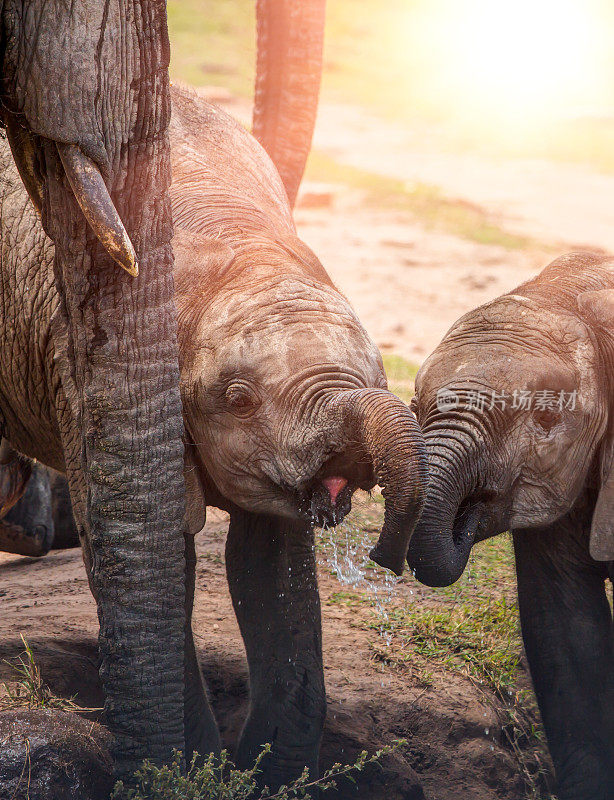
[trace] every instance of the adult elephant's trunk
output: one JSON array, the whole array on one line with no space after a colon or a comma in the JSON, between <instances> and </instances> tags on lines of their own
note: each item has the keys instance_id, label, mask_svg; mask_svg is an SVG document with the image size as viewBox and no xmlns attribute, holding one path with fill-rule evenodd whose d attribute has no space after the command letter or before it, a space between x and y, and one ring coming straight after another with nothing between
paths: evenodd
<instances>
[{"instance_id":1,"label":"adult elephant's trunk","mask_svg":"<svg viewBox=\"0 0 614 800\"><path fill-rule=\"evenodd\" d=\"M386 390L364 389L341 393L336 402L341 406L346 425L349 420L350 428L372 463L375 476L385 498L385 515L383 527L378 542L369 555L375 562L399 575L403 572L409 541L424 504L428 478L426 453L424 440L414 414L403 402Z\"/></svg>"},{"instance_id":2,"label":"adult elephant's trunk","mask_svg":"<svg viewBox=\"0 0 614 800\"><path fill-rule=\"evenodd\" d=\"M170 183L168 41L164 0L130 0L117 4L83 0L78 3L26 3L20 14L13 4L0 4L3 33L3 110L13 152L28 191L41 213L44 228L55 244L55 277L61 301L53 322L55 357L62 384L57 411L71 491L84 538L90 582L98 603L101 667L107 720L115 738L117 770L129 774L147 757L159 762L168 761L174 749L184 750L184 546L182 528L184 509L182 421L171 242L172 223L168 189Z\"/></svg>"},{"instance_id":3,"label":"adult elephant's trunk","mask_svg":"<svg viewBox=\"0 0 614 800\"><path fill-rule=\"evenodd\" d=\"M315 123L321 74L326 0L257 0L258 53L255 102L253 120L253 133L270 155L280 174L292 206L295 201L309 151Z\"/></svg>"},{"instance_id":4,"label":"adult elephant's trunk","mask_svg":"<svg viewBox=\"0 0 614 800\"><path fill-rule=\"evenodd\" d=\"M428 586L447 586L459 579L467 563L479 520L479 508L463 507L463 502L476 484L469 465L473 462L468 456L473 444L457 431L453 437L445 438L439 434L436 439L426 436L429 467L429 484L427 501L409 547L408 563L416 578Z\"/></svg>"}]
</instances>

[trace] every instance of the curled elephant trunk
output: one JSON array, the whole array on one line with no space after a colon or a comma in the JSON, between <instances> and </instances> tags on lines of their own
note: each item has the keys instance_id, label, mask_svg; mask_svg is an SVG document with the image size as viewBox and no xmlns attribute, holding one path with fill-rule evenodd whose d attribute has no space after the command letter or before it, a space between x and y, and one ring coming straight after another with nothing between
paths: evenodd
<instances>
[{"instance_id":1,"label":"curled elephant trunk","mask_svg":"<svg viewBox=\"0 0 614 800\"><path fill-rule=\"evenodd\" d=\"M372 389L343 392L338 399L343 411L345 421L349 420L355 434L372 464L376 480L381 487L385 502L385 518L379 540L369 555L375 562L401 576L403 571L410 538L425 502L428 477L426 451L423 436L413 413L403 402L387 391Z\"/></svg>"},{"instance_id":2,"label":"curled elephant trunk","mask_svg":"<svg viewBox=\"0 0 614 800\"><path fill-rule=\"evenodd\" d=\"M463 573L469 557L480 519L480 507L465 502L473 487L474 483L467 465L466 448L441 442L431 445L427 438L427 448L430 474L428 498L409 547L408 562L413 573L420 582L430 586L447 586L457 581Z\"/></svg>"}]
</instances>

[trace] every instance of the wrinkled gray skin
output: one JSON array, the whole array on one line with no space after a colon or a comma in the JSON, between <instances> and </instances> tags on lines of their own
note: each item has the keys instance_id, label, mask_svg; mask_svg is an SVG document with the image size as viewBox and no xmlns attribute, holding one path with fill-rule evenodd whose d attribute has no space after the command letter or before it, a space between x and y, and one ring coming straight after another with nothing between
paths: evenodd
<instances>
[{"instance_id":1,"label":"wrinkled gray skin","mask_svg":"<svg viewBox=\"0 0 614 800\"><path fill-rule=\"evenodd\" d=\"M54 275L62 298L53 323L57 360L56 380L63 383L62 401L52 410L29 397L29 416L54 417L55 435L71 466L68 477L89 554L91 583L99 608L101 675L105 691L107 719L115 737L118 772L130 772L148 753L156 761L168 759L173 747L183 748L183 541L182 430L172 268L169 148L166 134L169 112L168 62L169 54L164 0L66 2L62 0L4 0L0 5L0 115L22 178L55 245ZM141 270L140 278L131 278L108 257L87 223L66 176L61 153L67 144L100 175L134 246ZM9 264L2 262L3 314L9 305L28 309L24 297L33 283L24 272L9 273ZM6 356L16 329L3 336L2 378L9 380L17 360ZM25 256L28 230L34 225L34 216L14 231L15 245ZM43 295L39 294L28 318L37 333Z\"/></svg>"},{"instance_id":2,"label":"wrinkled gray skin","mask_svg":"<svg viewBox=\"0 0 614 800\"><path fill-rule=\"evenodd\" d=\"M315 776L325 707L320 624L313 537L313 522L334 523L347 514L354 489L383 485L386 498L386 516L381 538L372 555L379 563L401 572L414 519L419 515L426 489L426 462L422 437L410 409L387 391L380 355L343 296L337 291L314 254L297 238L284 188L270 160L256 141L226 114L174 88L171 126L176 297L186 446L185 473L190 534L186 538L187 645L185 725L188 747L202 753L219 750L219 736L203 687L189 623L194 591L195 559L193 535L203 526L206 503L231 511L226 563L230 588L249 661L251 698L249 715L239 744L238 763L248 766L266 741L274 745L262 778L270 787L292 779L307 765ZM3 337L0 362L13 368L0 371L0 396L13 448L57 470L68 471L58 423L65 401L52 321L59 301L51 275L51 243L42 235L35 213L10 166L10 156L5 146L0 167L5 178L1 195L4 324L14 338ZM18 305L11 299L29 276ZM85 562L91 569L91 552L85 542Z\"/></svg>"},{"instance_id":3,"label":"wrinkled gray skin","mask_svg":"<svg viewBox=\"0 0 614 800\"><path fill-rule=\"evenodd\" d=\"M460 578L474 543L508 530L513 531L521 622L527 656L555 767L561 800L605 800L612 797L614 782L614 688L612 616L605 592L605 580L614 578L613 378L614 374L614 260L587 254L570 254L552 263L535 279L460 318L418 372L414 407L426 438L430 472L428 501L411 543L408 560L418 579L430 585L448 585ZM568 406L570 393L577 391L575 408L540 408L536 391L564 392ZM437 392L450 390L461 400L456 408L437 409ZM524 390L534 393L532 409L513 408L513 393ZM483 411L468 408L469 393L480 392L489 399ZM490 410L492 392L500 398ZM502 392L508 396L505 410L501 406Z\"/></svg>"},{"instance_id":4,"label":"wrinkled gray skin","mask_svg":"<svg viewBox=\"0 0 614 800\"><path fill-rule=\"evenodd\" d=\"M48 420L46 434L59 435L77 518L90 564L90 582L99 606L101 671L107 720L115 736L117 772L130 774L145 756L158 762L168 760L174 747L185 751L183 682L184 672L183 446L171 244L170 159L167 131L170 111L168 76L169 49L165 0L27 0L0 1L0 114L22 179L55 246L55 279L61 299L52 324L56 361L54 407L35 404L16 438L28 439L28 423L37 416ZM307 156L315 117L321 60L325 0L258 0L258 67L254 128L273 156L293 197ZM19 271L20 282L4 270L3 293L17 307L28 308L31 280ZM34 334L51 335L51 330L38 330L45 293L38 294L32 310ZM15 249L23 248L32 221L25 218L16 231ZM1 362L0 370L9 381L13 362Z\"/></svg>"}]
</instances>

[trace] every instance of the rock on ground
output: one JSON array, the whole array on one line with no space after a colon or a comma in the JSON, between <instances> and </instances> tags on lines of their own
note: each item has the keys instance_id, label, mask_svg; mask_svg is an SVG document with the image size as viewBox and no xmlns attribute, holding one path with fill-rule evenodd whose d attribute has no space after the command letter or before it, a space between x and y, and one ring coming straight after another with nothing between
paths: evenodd
<instances>
[{"instance_id":1,"label":"rock on ground","mask_svg":"<svg viewBox=\"0 0 614 800\"><path fill-rule=\"evenodd\" d=\"M101 726L76 714L54 710L19 710L0 713L0 798L14 800L102 800L108 796L113 784L111 759L109 752L112 735Z\"/></svg>"}]
</instances>

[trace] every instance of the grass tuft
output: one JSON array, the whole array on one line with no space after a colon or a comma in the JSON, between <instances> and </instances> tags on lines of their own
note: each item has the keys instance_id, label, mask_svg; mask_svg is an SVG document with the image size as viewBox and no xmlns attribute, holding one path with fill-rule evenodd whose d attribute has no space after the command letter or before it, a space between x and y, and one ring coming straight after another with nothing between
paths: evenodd
<instances>
[{"instance_id":1,"label":"grass tuft","mask_svg":"<svg viewBox=\"0 0 614 800\"><path fill-rule=\"evenodd\" d=\"M15 662L5 661L14 672L14 680L1 683L5 694L0 697L0 710L5 711L21 709L51 709L74 712L87 712L101 710L81 707L75 703L73 698L67 699L56 696L42 678L40 669L36 663L32 649L23 634L20 634L25 649Z\"/></svg>"},{"instance_id":2,"label":"grass tuft","mask_svg":"<svg viewBox=\"0 0 614 800\"><path fill-rule=\"evenodd\" d=\"M386 662L390 665L403 665L416 659L426 659L430 667L437 665L449 671L461 672L479 683L486 683L503 701L508 699L515 683L520 657L517 608L515 603L509 604L503 596L499 599L475 600L445 608L402 607L391 610L386 621L377 620L377 630L384 628L392 637L387 644L377 645L385 648Z\"/></svg>"}]
</instances>

